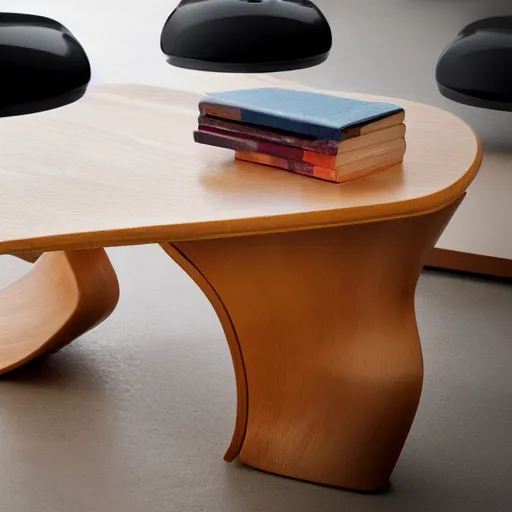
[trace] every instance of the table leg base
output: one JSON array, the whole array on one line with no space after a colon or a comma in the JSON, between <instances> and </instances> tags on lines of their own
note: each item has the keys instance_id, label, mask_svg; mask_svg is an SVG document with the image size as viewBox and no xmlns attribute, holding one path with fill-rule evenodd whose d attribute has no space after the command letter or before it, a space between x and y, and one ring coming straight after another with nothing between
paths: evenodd
<instances>
[{"instance_id":1,"label":"table leg base","mask_svg":"<svg viewBox=\"0 0 512 512\"><path fill-rule=\"evenodd\" d=\"M0 291L0 375L14 370L42 355L56 351L99 324L108 317L115 308L119 298L119 288L116 275L106 253L102 248L92 250L46 253L39 257L30 272L19 280Z\"/></svg>"},{"instance_id":2,"label":"table leg base","mask_svg":"<svg viewBox=\"0 0 512 512\"><path fill-rule=\"evenodd\" d=\"M423 373L422 358L414 307L414 292L426 254L432 248L460 202L440 211L413 218L349 226L274 234L164 244L163 248L190 275L206 294L219 316L227 336L234 363L238 394L238 411L234 437L225 459L232 460L238 455L243 463L268 472L303 480L361 491L377 490L386 484L396 464L415 416L421 393Z\"/></svg>"}]
</instances>

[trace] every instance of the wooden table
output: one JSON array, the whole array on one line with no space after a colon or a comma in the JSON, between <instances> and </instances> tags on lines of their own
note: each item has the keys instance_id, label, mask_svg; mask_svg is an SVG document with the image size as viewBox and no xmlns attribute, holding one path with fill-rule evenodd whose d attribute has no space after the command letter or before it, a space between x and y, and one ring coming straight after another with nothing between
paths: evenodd
<instances>
[{"instance_id":1,"label":"wooden table","mask_svg":"<svg viewBox=\"0 0 512 512\"><path fill-rule=\"evenodd\" d=\"M462 199L481 162L481 149L472 131L455 116L431 107L397 100L407 110L408 150L403 165L350 184L336 185L253 164L235 162L229 151L197 145L192 140L200 96L196 93L131 85L95 86L81 102L62 109L26 117L5 119L0 122L0 172L2 199L0 206L0 252L35 259L43 252L28 275L0 292L0 369L6 373L47 352L57 350L104 320L116 306L119 292L116 276L103 247L157 243L185 270L209 298L224 327L235 368L238 396L236 428L225 460L239 458L247 464L263 470L305 480L359 490L374 490L386 483L396 463L415 416L422 385L422 358L414 310L414 288L426 257Z\"/></svg>"}]
</instances>

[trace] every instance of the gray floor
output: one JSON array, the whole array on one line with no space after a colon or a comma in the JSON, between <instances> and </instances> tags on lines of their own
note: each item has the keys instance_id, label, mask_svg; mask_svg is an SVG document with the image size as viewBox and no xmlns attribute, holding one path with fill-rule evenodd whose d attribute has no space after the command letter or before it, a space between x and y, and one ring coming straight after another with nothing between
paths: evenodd
<instances>
[{"instance_id":1,"label":"gray floor","mask_svg":"<svg viewBox=\"0 0 512 512\"><path fill-rule=\"evenodd\" d=\"M223 462L221 457L230 439L235 411L235 390L231 363L220 325L205 298L183 272L156 246L110 250L122 287L122 301L111 320L56 355L0 382L0 509L19 512L118 511L238 511L292 512L345 510L353 512L384 511L512 511L512 384L511 379L512 285L438 273L426 273L421 280L417 304L426 364L425 386L418 416L387 494L375 496L361 495L284 479ZM0 275L4 282L27 270L25 264L6 257ZM140 264L143 271L133 271Z\"/></svg>"},{"instance_id":2,"label":"gray floor","mask_svg":"<svg viewBox=\"0 0 512 512\"><path fill-rule=\"evenodd\" d=\"M0 382L0 510L20 512L151 512L166 511L284 512L327 511L373 512L474 511L506 512L512 510L512 287L507 284L445 274L426 273L419 284L418 313L425 354L425 388L417 419L395 473L389 493L376 496L360 495L275 477L221 461L232 431L235 408L235 389L231 364L221 328L209 304L192 282L156 247L110 250L122 287L122 300L112 319L55 356ZM284 75L317 86L402 96L438 104L452 110L473 123L489 147L509 144L510 118L501 113L476 111L448 103L437 95L431 72L439 51L464 24L478 17L510 12L511 4L502 0L388 0L323 0L319 2L334 23L336 44L330 62L320 68ZM170 71L156 52L157 33L174 0L152 0L150 10L141 0L94 0L78 3L67 0L1 0L0 8L41 13L57 17L79 35L93 60L96 81L139 81L163 85ZM4 256L0 270L0 282L5 284L28 269L24 263Z\"/></svg>"}]
</instances>

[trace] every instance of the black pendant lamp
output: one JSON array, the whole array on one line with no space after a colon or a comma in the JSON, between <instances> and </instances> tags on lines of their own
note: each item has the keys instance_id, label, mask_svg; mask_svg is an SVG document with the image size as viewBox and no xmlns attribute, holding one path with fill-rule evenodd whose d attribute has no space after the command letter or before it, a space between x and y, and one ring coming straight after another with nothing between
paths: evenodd
<instances>
[{"instance_id":1,"label":"black pendant lamp","mask_svg":"<svg viewBox=\"0 0 512 512\"><path fill-rule=\"evenodd\" d=\"M448 45L440 57L436 69L436 78L440 92L446 97L457 102L483 108L501 110L512 111L512 16L483 19L470 24L461 31L452 43Z\"/></svg>"},{"instance_id":2,"label":"black pendant lamp","mask_svg":"<svg viewBox=\"0 0 512 512\"><path fill-rule=\"evenodd\" d=\"M0 117L29 114L63 106L78 100L84 95L91 77L91 68L86 54L81 45L67 29L52 19L32 15L8 13L0 13Z\"/></svg>"},{"instance_id":3,"label":"black pendant lamp","mask_svg":"<svg viewBox=\"0 0 512 512\"><path fill-rule=\"evenodd\" d=\"M320 10L310 0L183 0L166 21L161 36L161 48L170 64L179 67L206 71L256 73L282 71L305 68L320 64L327 59L332 45L332 35L328 22Z\"/></svg>"}]
</instances>

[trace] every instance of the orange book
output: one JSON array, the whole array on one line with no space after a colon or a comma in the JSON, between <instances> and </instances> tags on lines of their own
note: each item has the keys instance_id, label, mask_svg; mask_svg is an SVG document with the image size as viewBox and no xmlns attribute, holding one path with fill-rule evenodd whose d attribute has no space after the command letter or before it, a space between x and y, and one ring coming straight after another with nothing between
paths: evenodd
<instances>
[{"instance_id":1,"label":"orange book","mask_svg":"<svg viewBox=\"0 0 512 512\"><path fill-rule=\"evenodd\" d=\"M388 168L401 163L403 159L405 151L405 139L402 146L387 153L362 159L348 164L338 169L332 169L305 162L296 161L263 153L244 151L236 151L235 156L236 159L265 165L275 167L296 173L329 181L340 183L363 177Z\"/></svg>"}]
</instances>

